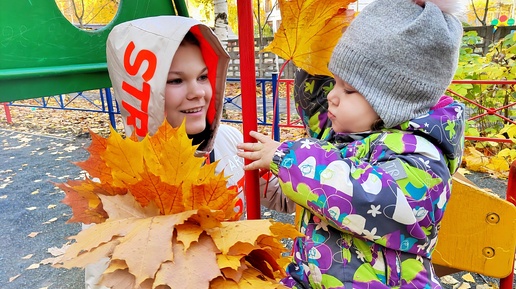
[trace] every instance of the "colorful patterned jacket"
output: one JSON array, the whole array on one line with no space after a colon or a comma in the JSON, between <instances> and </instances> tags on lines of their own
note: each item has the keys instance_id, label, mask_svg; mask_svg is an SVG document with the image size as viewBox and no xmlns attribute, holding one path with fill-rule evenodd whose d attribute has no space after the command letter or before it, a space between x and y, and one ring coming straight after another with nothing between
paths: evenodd
<instances>
[{"instance_id":1,"label":"colorful patterned jacket","mask_svg":"<svg viewBox=\"0 0 516 289\"><path fill-rule=\"evenodd\" d=\"M296 288L441 288L430 261L431 255L436 245L438 231L451 191L451 176L459 167L463 150L464 134L463 106L445 95L428 114L406 122L392 129L364 134L339 134L329 133L326 140L311 138L285 142L279 147L270 168L278 176L283 193L304 208L300 222L300 229L306 236L295 241L293 251L293 262L287 268L289 276L282 281L285 285Z\"/></svg>"}]
</instances>

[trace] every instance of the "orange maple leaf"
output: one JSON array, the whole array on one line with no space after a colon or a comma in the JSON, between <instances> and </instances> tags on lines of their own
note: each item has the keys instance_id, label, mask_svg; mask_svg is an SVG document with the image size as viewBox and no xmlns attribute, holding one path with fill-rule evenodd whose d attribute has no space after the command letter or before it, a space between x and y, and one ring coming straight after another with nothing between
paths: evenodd
<instances>
[{"instance_id":1,"label":"orange maple leaf","mask_svg":"<svg viewBox=\"0 0 516 289\"><path fill-rule=\"evenodd\" d=\"M82 180L84 181L71 180L66 183L56 183L54 184L65 192L65 197L62 201L62 203L66 204L72 208L73 216L66 222L81 222L85 224L98 223L104 222L107 218L107 214L104 210L99 195L107 195L109 196L125 194L127 193L127 189L113 187L109 185L95 182L89 179Z\"/></svg>"},{"instance_id":2,"label":"orange maple leaf","mask_svg":"<svg viewBox=\"0 0 516 289\"><path fill-rule=\"evenodd\" d=\"M89 173L92 178L98 178L101 182L106 183L112 183L111 169L102 161L101 156L101 152L105 151L107 147L107 139L101 137L90 130L90 135L92 139L91 143L87 150L90 154L90 158L85 161L73 163Z\"/></svg>"},{"instance_id":3,"label":"orange maple leaf","mask_svg":"<svg viewBox=\"0 0 516 289\"><path fill-rule=\"evenodd\" d=\"M278 30L274 36L274 40L262 51L267 51L272 52L284 59L293 61L296 66L301 68L314 75L325 75L332 76L327 67L333 50L339 39L342 34L342 29L349 24L354 14L352 10L345 9L348 5L357 0L345 0L341 1L329 0L279 0L279 5L282 21Z\"/></svg>"},{"instance_id":4,"label":"orange maple leaf","mask_svg":"<svg viewBox=\"0 0 516 289\"><path fill-rule=\"evenodd\" d=\"M170 184L162 181L160 177L153 174L146 170L142 175L142 179L136 183L128 185L129 190L134 197L142 206L146 206L151 202L155 203L160 210L161 215L173 214L185 211L185 206L183 202L182 184Z\"/></svg>"}]
</instances>

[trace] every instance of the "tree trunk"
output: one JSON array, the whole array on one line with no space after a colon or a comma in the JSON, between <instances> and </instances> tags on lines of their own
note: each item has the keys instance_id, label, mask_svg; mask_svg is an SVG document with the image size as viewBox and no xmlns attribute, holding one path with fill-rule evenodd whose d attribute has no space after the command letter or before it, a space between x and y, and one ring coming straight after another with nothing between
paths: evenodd
<instances>
[{"instance_id":1,"label":"tree trunk","mask_svg":"<svg viewBox=\"0 0 516 289\"><path fill-rule=\"evenodd\" d=\"M227 48L228 32L228 16L227 18L228 11L228 7L227 0L214 0L214 12L215 16L214 25L214 31L217 36L222 43L222 44L225 49Z\"/></svg>"}]
</instances>

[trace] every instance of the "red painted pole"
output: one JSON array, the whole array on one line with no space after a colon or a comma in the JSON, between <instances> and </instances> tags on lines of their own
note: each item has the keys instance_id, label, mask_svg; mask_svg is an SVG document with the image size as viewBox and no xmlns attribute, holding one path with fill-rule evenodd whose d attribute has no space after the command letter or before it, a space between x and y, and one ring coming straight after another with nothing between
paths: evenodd
<instances>
[{"instance_id":1,"label":"red painted pole","mask_svg":"<svg viewBox=\"0 0 516 289\"><path fill-rule=\"evenodd\" d=\"M244 137L244 142L256 142L248 135L251 130L257 130L256 89L254 38L254 29L252 4L252 0L237 0L238 22L239 27L238 31L240 60L241 89L242 101L242 114ZM247 207L247 219L260 219L259 175L257 170L245 172L245 185L244 189ZM244 163L248 164L247 159Z\"/></svg>"},{"instance_id":2,"label":"red painted pole","mask_svg":"<svg viewBox=\"0 0 516 289\"><path fill-rule=\"evenodd\" d=\"M12 122L12 120L10 112L10 108L8 104L7 103L3 103L5 113L7 122L9 124L13 123Z\"/></svg>"},{"instance_id":3,"label":"red painted pole","mask_svg":"<svg viewBox=\"0 0 516 289\"><path fill-rule=\"evenodd\" d=\"M506 193L506 200L513 204L514 205L516 205L516 161L515 161L511 164L510 168L508 180L508 185ZM500 279L500 289L509 289L513 288L514 272L514 268L507 277ZM513 265L514 267L514 263L513 261Z\"/></svg>"}]
</instances>

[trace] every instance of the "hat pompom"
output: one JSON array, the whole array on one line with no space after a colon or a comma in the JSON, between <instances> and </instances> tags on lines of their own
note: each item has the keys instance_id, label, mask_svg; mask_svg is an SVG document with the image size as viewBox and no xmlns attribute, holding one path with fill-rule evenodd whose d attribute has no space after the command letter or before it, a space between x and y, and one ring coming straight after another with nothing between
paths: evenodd
<instances>
[{"instance_id":1,"label":"hat pompom","mask_svg":"<svg viewBox=\"0 0 516 289\"><path fill-rule=\"evenodd\" d=\"M455 14L462 13L465 9L466 7L465 0L414 0L418 5L422 5L426 2L431 2L437 6L439 7L439 9L445 13L451 14Z\"/></svg>"}]
</instances>

